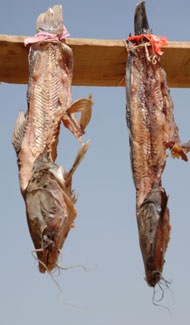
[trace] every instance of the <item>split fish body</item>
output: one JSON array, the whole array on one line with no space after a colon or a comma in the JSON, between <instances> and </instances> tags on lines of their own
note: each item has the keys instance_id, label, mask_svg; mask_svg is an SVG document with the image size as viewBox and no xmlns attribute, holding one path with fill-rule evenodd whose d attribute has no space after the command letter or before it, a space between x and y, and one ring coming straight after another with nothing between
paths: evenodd
<instances>
[{"instance_id":1,"label":"split fish body","mask_svg":"<svg viewBox=\"0 0 190 325\"><path fill-rule=\"evenodd\" d=\"M178 135L178 128L174 122L173 104L167 84L165 71L161 66L159 56L156 57L156 62L152 62L150 58L154 55L152 47L141 46L130 50L127 63L126 72L127 123L129 131L130 148L131 164L136 192L136 211L140 244L145 267L146 279L149 285L154 287L160 279L162 273L164 262L164 257L169 240L170 233L169 214L169 210L167 206L168 197L162 187L161 177L166 163L166 149L170 148L173 156L181 156L183 160L187 160L186 153L183 149ZM135 13L135 34L151 34L146 15L145 6L145 2L143 1L137 5ZM144 37L143 41L139 40L135 41L137 45L148 42Z\"/></svg>"},{"instance_id":2,"label":"split fish body","mask_svg":"<svg viewBox=\"0 0 190 325\"><path fill-rule=\"evenodd\" d=\"M16 128L23 137L19 139L20 143L20 147L15 149L18 153L21 192L24 193L30 179L34 162L41 153L47 148L50 160L55 161L57 154L56 150L58 142L58 138L61 122L80 140L85 128L90 120L92 105L92 94L88 98L84 98L72 103L72 98L71 87L73 71L73 53L71 48L57 39L38 41L30 46L29 55L29 81L27 94L28 110L25 116L24 124L20 124L20 117L18 118ZM37 32L51 33L59 38L63 30L62 6L54 6L53 8L49 8L46 13L41 14L38 18L37 23ZM13 144L17 146L18 135L14 131L13 138ZM82 113L80 122L76 119L75 112L80 112Z\"/></svg>"},{"instance_id":3,"label":"split fish body","mask_svg":"<svg viewBox=\"0 0 190 325\"><path fill-rule=\"evenodd\" d=\"M34 162L39 155L44 152L45 148L47 147L52 161L56 160L56 149L58 141L58 137L61 121L66 113L67 108L71 105L72 98L71 93L71 81L72 71L68 69L65 53L70 53L70 61L72 61L72 52L70 48L58 41L47 42L35 44L30 48L29 58L30 66L30 74L28 90L28 111L26 115L27 121L27 126L22 143L19 157L21 166L20 173L21 187L23 191L26 189L31 173Z\"/></svg>"}]
</instances>

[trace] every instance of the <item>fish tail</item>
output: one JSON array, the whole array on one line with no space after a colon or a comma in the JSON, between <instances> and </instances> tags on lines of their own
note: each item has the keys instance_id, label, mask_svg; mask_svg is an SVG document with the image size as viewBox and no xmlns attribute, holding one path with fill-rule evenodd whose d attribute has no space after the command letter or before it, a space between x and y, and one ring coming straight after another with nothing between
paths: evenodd
<instances>
[{"instance_id":1,"label":"fish tail","mask_svg":"<svg viewBox=\"0 0 190 325\"><path fill-rule=\"evenodd\" d=\"M134 17L135 35L150 34L152 34L152 30L150 29L146 13L145 2L144 0L142 1L136 5L135 15Z\"/></svg>"}]
</instances>

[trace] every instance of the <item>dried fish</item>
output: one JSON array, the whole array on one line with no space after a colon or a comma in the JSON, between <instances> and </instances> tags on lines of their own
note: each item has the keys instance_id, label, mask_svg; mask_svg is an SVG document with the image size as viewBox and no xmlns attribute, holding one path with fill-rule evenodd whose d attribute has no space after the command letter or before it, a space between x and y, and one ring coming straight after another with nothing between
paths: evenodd
<instances>
[{"instance_id":1,"label":"dried fish","mask_svg":"<svg viewBox=\"0 0 190 325\"><path fill-rule=\"evenodd\" d=\"M164 257L170 237L169 210L167 206L168 197L165 191L162 187L161 178L166 162L167 155L166 151L169 147L173 157L180 157L187 162L186 154L189 149L182 146L178 134L178 128L175 123L173 114L173 104L167 84L165 70L161 67L159 55L156 52L159 38L153 35L148 23L145 8L145 1L141 1L136 7L135 14L135 36L128 39L129 52L126 70L127 123L129 131L130 149L131 164L136 192L136 212L138 225L140 245L144 262L146 275L146 280L149 285L154 287L160 280L164 263ZM152 38L150 42L150 34Z\"/></svg>"},{"instance_id":2,"label":"dried fish","mask_svg":"<svg viewBox=\"0 0 190 325\"><path fill-rule=\"evenodd\" d=\"M31 44L29 52L29 82L27 94L28 109L25 115L22 110L19 114L15 127L12 140L17 156L19 170L20 186L21 190L26 206L28 224L31 236L35 246L38 257L40 272L51 271L57 264L57 259L66 237L73 224L77 214L74 204L76 200L71 188L72 176L86 152L89 146L89 142L81 146L74 164L69 173L68 173L60 166L54 163L57 156L57 147L61 121L80 141L86 127L90 121L92 109L92 96L90 93L89 98L82 98L72 103L71 87L73 70L73 56L71 48L61 41L67 33L63 24L62 11L62 6L55 5L37 18L37 36L26 39L26 44ZM82 114L79 122L74 114L79 111Z\"/></svg>"}]
</instances>

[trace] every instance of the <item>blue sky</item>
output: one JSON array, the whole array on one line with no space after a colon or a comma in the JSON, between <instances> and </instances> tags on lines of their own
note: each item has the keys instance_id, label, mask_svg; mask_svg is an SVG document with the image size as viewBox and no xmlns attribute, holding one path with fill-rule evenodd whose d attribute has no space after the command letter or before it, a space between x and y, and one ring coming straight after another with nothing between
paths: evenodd
<instances>
[{"instance_id":1,"label":"blue sky","mask_svg":"<svg viewBox=\"0 0 190 325\"><path fill-rule=\"evenodd\" d=\"M158 324L163 321L173 325L183 323L187 324L189 319L189 275L190 263L189 250L190 242L189 193L190 170L189 163L169 158L163 176L163 184L169 197L169 205L172 230L163 274L166 279L172 280L171 291L166 291L163 304L171 309L171 315L164 309L152 305L152 288L148 287L144 279L144 269L138 239L135 209L135 192L130 168L128 134L125 118L125 92L123 88L91 87L73 87L73 100L87 96L92 91L94 102L92 119L83 140L91 139L91 147L73 178L73 188L80 193L76 207L78 212L75 229L71 230L63 248L63 266L84 264L87 268L97 264L97 269L87 274L79 269L63 271L57 280L64 291L63 301L85 308L76 308L59 302L60 293L54 283L48 276L39 273L37 264L31 254L33 247L26 222L25 207L19 188L16 156L11 143L12 132L20 109L26 110L26 85L14 85L2 83L0 87L1 109L0 128L1 158L0 162L1 178L1 258L0 323L4 325L63 324L117 325ZM136 0L107 1L67 0L62 2L65 25L73 38L125 39L133 30L133 19ZM186 0L176 1L147 1L147 13L154 35L167 36L169 41L190 41L190 24L189 20L190 2ZM35 35L36 17L50 6L60 3L43 0L39 1L1 0L0 23L0 33L11 35ZM179 133L182 141L190 140L189 124L190 118L189 89L172 89L171 94L174 102L176 123L179 127ZM60 138L58 163L69 169L76 155L79 145L74 137L66 130L62 128Z\"/></svg>"}]
</instances>

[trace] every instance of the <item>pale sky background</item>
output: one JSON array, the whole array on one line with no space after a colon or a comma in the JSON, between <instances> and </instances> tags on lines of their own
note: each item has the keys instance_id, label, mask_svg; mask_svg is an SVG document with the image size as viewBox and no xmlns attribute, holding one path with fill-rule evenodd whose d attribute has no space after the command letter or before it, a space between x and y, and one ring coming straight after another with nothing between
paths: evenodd
<instances>
[{"instance_id":1,"label":"pale sky background","mask_svg":"<svg viewBox=\"0 0 190 325\"><path fill-rule=\"evenodd\" d=\"M165 278L172 281L171 289L173 293L167 290L162 304L170 308L171 315L163 308L153 306L152 301L153 290L144 282L144 268L139 245L135 211L135 190L130 169L128 135L125 117L125 88L87 87L73 87L73 100L93 94L94 102L92 119L83 140L91 139L91 148L73 178L73 189L79 192L79 198L76 206L78 211L75 229L71 230L63 248L63 266L84 264L87 268L97 264L97 269L89 273L79 269L64 271L56 278L65 293L63 301L87 308L81 309L59 303L60 293L48 274L40 274L37 264L31 254L33 247L26 222L25 205L20 193L15 152L11 143L12 132L20 109L26 110L26 85L1 84L0 89L1 108L0 129L1 158L0 162L1 178L0 196L1 204L1 228L0 325L48 325L52 324L81 325L140 325L167 323L167 325L189 324L190 314L189 302L190 296L189 274L190 266L190 214L189 210L190 194L189 186L190 180L190 164L169 158L163 176L163 184L169 197L169 204L172 230L163 274ZM98 0L94 1L84 0L66 0L62 2L65 24L72 38L126 39L130 31L134 34L133 20L136 0ZM148 0L146 6L150 25L154 33L161 36L167 36L169 41L190 41L190 1ZM34 35L37 16L51 6L58 3L46 0L31 1L17 0L0 0L0 33L12 35ZM175 108L175 118L182 141L190 140L190 89L172 89L171 93ZM67 170L71 167L79 146L76 139L67 130L62 128L60 139L58 163L62 164Z\"/></svg>"}]
</instances>

